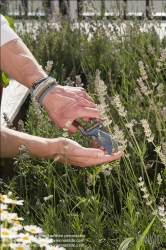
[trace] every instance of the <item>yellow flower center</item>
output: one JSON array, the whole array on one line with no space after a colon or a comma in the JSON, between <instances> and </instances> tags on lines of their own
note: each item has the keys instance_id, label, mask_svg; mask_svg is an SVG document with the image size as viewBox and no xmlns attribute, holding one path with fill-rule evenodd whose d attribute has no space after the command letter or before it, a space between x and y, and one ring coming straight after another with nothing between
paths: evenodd
<instances>
[{"instance_id":1,"label":"yellow flower center","mask_svg":"<svg viewBox=\"0 0 166 250\"><path fill-rule=\"evenodd\" d=\"M24 250L24 248L22 247L16 247L16 250Z\"/></svg>"},{"instance_id":2,"label":"yellow flower center","mask_svg":"<svg viewBox=\"0 0 166 250\"><path fill-rule=\"evenodd\" d=\"M16 220L15 222L14 220L14 224L20 224L20 222Z\"/></svg>"},{"instance_id":3,"label":"yellow flower center","mask_svg":"<svg viewBox=\"0 0 166 250\"><path fill-rule=\"evenodd\" d=\"M10 235L9 234L9 232L7 231L2 231L2 234L6 236Z\"/></svg>"},{"instance_id":4,"label":"yellow flower center","mask_svg":"<svg viewBox=\"0 0 166 250\"><path fill-rule=\"evenodd\" d=\"M28 236L24 236L23 239L24 240L28 240L30 238Z\"/></svg>"},{"instance_id":5,"label":"yellow flower center","mask_svg":"<svg viewBox=\"0 0 166 250\"><path fill-rule=\"evenodd\" d=\"M0 213L3 213L5 211L2 209L0 209Z\"/></svg>"},{"instance_id":6,"label":"yellow flower center","mask_svg":"<svg viewBox=\"0 0 166 250\"><path fill-rule=\"evenodd\" d=\"M33 233L36 232L36 229L32 228L29 230Z\"/></svg>"},{"instance_id":7,"label":"yellow flower center","mask_svg":"<svg viewBox=\"0 0 166 250\"><path fill-rule=\"evenodd\" d=\"M1 195L0 198L1 200L5 200L5 197Z\"/></svg>"},{"instance_id":8,"label":"yellow flower center","mask_svg":"<svg viewBox=\"0 0 166 250\"><path fill-rule=\"evenodd\" d=\"M16 200L12 200L12 203L16 203L18 201Z\"/></svg>"}]
</instances>

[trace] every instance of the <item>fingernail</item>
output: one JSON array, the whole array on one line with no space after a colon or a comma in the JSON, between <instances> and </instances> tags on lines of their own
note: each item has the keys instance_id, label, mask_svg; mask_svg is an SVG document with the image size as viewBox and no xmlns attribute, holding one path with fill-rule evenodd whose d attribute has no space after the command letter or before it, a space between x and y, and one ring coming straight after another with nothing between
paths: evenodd
<instances>
[{"instance_id":1,"label":"fingernail","mask_svg":"<svg viewBox=\"0 0 166 250\"><path fill-rule=\"evenodd\" d=\"M98 153L98 158L103 158L104 157L104 153L105 152L101 151L99 152Z\"/></svg>"}]
</instances>

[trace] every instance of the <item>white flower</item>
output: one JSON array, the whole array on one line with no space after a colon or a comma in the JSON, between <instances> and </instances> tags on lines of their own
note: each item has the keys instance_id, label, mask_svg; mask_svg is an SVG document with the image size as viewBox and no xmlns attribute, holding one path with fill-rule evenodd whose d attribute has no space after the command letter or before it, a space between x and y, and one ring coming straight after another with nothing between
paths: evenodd
<instances>
[{"instance_id":1,"label":"white flower","mask_svg":"<svg viewBox=\"0 0 166 250\"><path fill-rule=\"evenodd\" d=\"M10 213L7 211L5 211L2 213L1 214L0 220L2 221L6 221L5 220L9 223L12 223L14 221L12 220L16 220L14 219L18 217L16 213Z\"/></svg>"},{"instance_id":2,"label":"white flower","mask_svg":"<svg viewBox=\"0 0 166 250\"><path fill-rule=\"evenodd\" d=\"M162 206L158 206L158 214L161 216L163 216L165 210L164 205L160 205Z\"/></svg>"},{"instance_id":3,"label":"white flower","mask_svg":"<svg viewBox=\"0 0 166 250\"><path fill-rule=\"evenodd\" d=\"M34 234L37 234L42 233L42 229L41 228L36 226L37 225L28 225L24 226L24 228L25 230Z\"/></svg>"},{"instance_id":4,"label":"white flower","mask_svg":"<svg viewBox=\"0 0 166 250\"><path fill-rule=\"evenodd\" d=\"M0 204L0 214L4 212L7 208L7 205L5 204Z\"/></svg>"},{"instance_id":5,"label":"white flower","mask_svg":"<svg viewBox=\"0 0 166 250\"><path fill-rule=\"evenodd\" d=\"M70 127L72 123L71 121L67 121L65 125L67 126L65 127Z\"/></svg>"},{"instance_id":6,"label":"white flower","mask_svg":"<svg viewBox=\"0 0 166 250\"><path fill-rule=\"evenodd\" d=\"M0 225L0 238L4 239L5 238L9 239L17 237L16 231L15 233L12 229L13 228L8 229L8 228L3 227L3 225Z\"/></svg>"},{"instance_id":7,"label":"white flower","mask_svg":"<svg viewBox=\"0 0 166 250\"><path fill-rule=\"evenodd\" d=\"M11 201L10 197L9 199L7 195L1 195L0 193L0 201L4 202L5 203L10 203Z\"/></svg>"},{"instance_id":8,"label":"white flower","mask_svg":"<svg viewBox=\"0 0 166 250\"><path fill-rule=\"evenodd\" d=\"M143 198L147 199L149 196L148 192L147 194L146 192L143 196Z\"/></svg>"},{"instance_id":9,"label":"white flower","mask_svg":"<svg viewBox=\"0 0 166 250\"><path fill-rule=\"evenodd\" d=\"M166 222L166 218L160 218L160 221L164 222L165 224Z\"/></svg>"},{"instance_id":10,"label":"white flower","mask_svg":"<svg viewBox=\"0 0 166 250\"><path fill-rule=\"evenodd\" d=\"M12 192L10 190L7 195L9 198L12 194Z\"/></svg>"},{"instance_id":11,"label":"white flower","mask_svg":"<svg viewBox=\"0 0 166 250\"><path fill-rule=\"evenodd\" d=\"M65 248L57 246L48 246L50 245L46 246L46 250L65 250Z\"/></svg>"},{"instance_id":12,"label":"white flower","mask_svg":"<svg viewBox=\"0 0 166 250\"><path fill-rule=\"evenodd\" d=\"M148 190L146 189L148 188L145 187L141 188L141 191L145 192L144 193Z\"/></svg>"},{"instance_id":13,"label":"white flower","mask_svg":"<svg viewBox=\"0 0 166 250\"><path fill-rule=\"evenodd\" d=\"M161 149L161 146L159 146L155 148L155 151L158 153L160 153Z\"/></svg>"},{"instance_id":14,"label":"white flower","mask_svg":"<svg viewBox=\"0 0 166 250\"><path fill-rule=\"evenodd\" d=\"M152 133L148 123L146 119L142 119L141 122L144 129L145 135L147 138L148 142L153 142L154 138L154 135Z\"/></svg>"},{"instance_id":15,"label":"white flower","mask_svg":"<svg viewBox=\"0 0 166 250\"><path fill-rule=\"evenodd\" d=\"M116 95L114 98L113 102L112 100L113 106L114 104L117 108L120 116L121 116L125 117L127 114L127 112L122 104L122 103L120 99L119 95Z\"/></svg>"},{"instance_id":16,"label":"white flower","mask_svg":"<svg viewBox=\"0 0 166 250\"><path fill-rule=\"evenodd\" d=\"M17 243L19 244L11 243L10 246L11 249L16 250L30 250L30 246L23 244L21 244Z\"/></svg>"},{"instance_id":17,"label":"white flower","mask_svg":"<svg viewBox=\"0 0 166 250\"><path fill-rule=\"evenodd\" d=\"M159 172L157 176L157 181L158 185L161 185L162 184L162 180L161 175Z\"/></svg>"},{"instance_id":18,"label":"white flower","mask_svg":"<svg viewBox=\"0 0 166 250\"><path fill-rule=\"evenodd\" d=\"M5 211L1 211L0 216L0 221L5 221L6 219L6 213L8 213L8 212L4 210Z\"/></svg>"},{"instance_id":19,"label":"white flower","mask_svg":"<svg viewBox=\"0 0 166 250\"><path fill-rule=\"evenodd\" d=\"M166 212L162 213L158 212L161 217L165 217L166 216Z\"/></svg>"},{"instance_id":20,"label":"white flower","mask_svg":"<svg viewBox=\"0 0 166 250\"><path fill-rule=\"evenodd\" d=\"M69 136L68 132L65 132L61 135L65 138Z\"/></svg>"},{"instance_id":21,"label":"white flower","mask_svg":"<svg viewBox=\"0 0 166 250\"><path fill-rule=\"evenodd\" d=\"M132 128L134 124L130 122L130 123L125 124L127 128L132 129Z\"/></svg>"},{"instance_id":22,"label":"white flower","mask_svg":"<svg viewBox=\"0 0 166 250\"><path fill-rule=\"evenodd\" d=\"M93 175L91 173L88 178L87 176L87 185L90 187L92 185L93 181Z\"/></svg>"},{"instance_id":23,"label":"white flower","mask_svg":"<svg viewBox=\"0 0 166 250\"><path fill-rule=\"evenodd\" d=\"M53 195L51 195L47 197L42 198L45 200L43 201L45 201L49 200L53 198Z\"/></svg>"},{"instance_id":24,"label":"white flower","mask_svg":"<svg viewBox=\"0 0 166 250\"><path fill-rule=\"evenodd\" d=\"M148 138L147 139L148 142L153 142L154 140L154 135L152 135Z\"/></svg>"},{"instance_id":25,"label":"white flower","mask_svg":"<svg viewBox=\"0 0 166 250\"><path fill-rule=\"evenodd\" d=\"M49 244L53 242L53 240L48 238L39 238L37 242L40 246L41 247L45 247Z\"/></svg>"},{"instance_id":26,"label":"white flower","mask_svg":"<svg viewBox=\"0 0 166 250\"><path fill-rule=\"evenodd\" d=\"M153 210L152 215L156 215L158 211L157 210Z\"/></svg>"},{"instance_id":27,"label":"white flower","mask_svg":"<svg viewBox=\"0 0 166 250\"><path fill-rule=\"evenodd\" d=\"M23 229L23 226L17 222L20 222L18 221L14 221L13 225L12 230L15 232L19 231Z\"/></svg>"},{"instance_id":28,"label":"white flower","mask_svg":"<svg viewBox=\"0 0 166 250\"><path fill-rule=\"evenodd\" d=\"M13 199L13 201L12 199L10 203L16 205L23 205L24 200L17 200Z\"/></svg>"},{"instance_id":29,"label":"white flower","mask_svg":"<svg viewBox=\"0 0 166 250\"><path fill-rule=\"evenodd\" d=\"M21 217L18 217L18 215L16 213L15 216L14 215L13 220L18 221L22 221L25 220Z\"/></svg>"},{"instance_id":30,"label":"white flower","mask_svg":"<svg viewBox=\"0 0 166 250\"><path fill-rule=\"evenodd\" d=\"M152 200L149 201L148 202L147 200L146 205L150 206L152 204Z\"/></svg>"},{"instance_id":31,"label":"white flower","mask_svg":"<svg viewBox=\"0 0 166 250\"><path fill-rule=\"evenodd\" d=\"M36 241L35 237L31 235L28 233L22 234L24 233L20 233L17 237L19 237L15 240L18 242L21 242L25 244L33 242L37 242Z\"/></svg>"},{"instance_id":32,"label":"white flower","mask_svg":"<svg viewBox=\"0 0 166 250\"><path fill-rule=\"evenodd\" d=\"M142 181L138 183L139 188L140 187L144 186L144 181Z\"/></svg>"}]
</instances>

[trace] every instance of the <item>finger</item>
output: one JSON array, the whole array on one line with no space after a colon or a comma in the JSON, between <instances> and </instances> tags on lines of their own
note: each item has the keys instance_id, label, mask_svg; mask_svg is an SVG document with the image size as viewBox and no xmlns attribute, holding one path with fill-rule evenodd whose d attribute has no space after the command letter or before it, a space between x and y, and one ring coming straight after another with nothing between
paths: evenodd
<instances>
[{"instance_id":1,"label":"finger","mask_svg":"<svg viewBox=\"0 0 166 250\"><path fill-rule=\"evenodd\" d=\"M73 154L70 153L70 155L73 155L75 157L86 157L86 159L90 158L91 159L103 158L105 156L105 152L102 150L94 148L85 148L81 146L79 147L77 147L73 152L75 153Z\"/></svg>"},{"instance_id":2,"label":"finger","mask_svg":"<svg viewBox=\"0 0 166 250\"><path fill-rule=\"evenodd\" d=\"M120 158L122 155L122 154L119 150L117 153L114 153L111 155L106 154L106 156L104 153L104 157L100 158L100 157L94 160L95 159L90 159L88 163L87 161L88 166L91 166L97 164L102 164L108 162L109 162L120 159ZM102 152L104 152L103 150Z\"/></svg>"},{"instance_id":3,"label":"finger","mask_svg":"<svg viewBox=\"0 0 166 250\"><path fill-rule=\"evenodd\" d=\"M81 122L79 122L75 120L76 121L73 121L72 125L78 128L78 126L82 126Z\"/></svg>"},{"instance_id":4,"label":"finger","mask_svg":"<svg viewBox=\"0 0 166 250\"><path fill-rule=\"evenodd\" d=\"M95 139L91 144L91 148L96 148L98 144L98 143Z\"/></svg>"},{"instance_id":5,"label":"finger","mask_svg":"<svg viewBox=\"0 0 166 250\"><path fill-rule=\"evenodd\" d=\"M81 97L82 97L87 100L93 103L94 103L94 102L93 98L89 96L86 92L80 91L80 92L76 94Z\"/></svg>"},{"instance_id":6,"label":"finger","mask_svg":"<svg viewBox=\"0 0 166 250\"><path fill-rule=\"evenodd\" d=\"M99 112L96 108L87 107L83 106L80 106L77 110L75 114L75 119L79 117L80 118L87 118L85 119L89 118L92 119L101 120L101 116Z\"/></svg>"},{"instance_id":7,"label":"finger","mask_svg":"<svg viewBox=\"0 0 166 250\"><path fill-rule=\"evenodd\" d=\"M82 87L78 87L79 89L85 92L87 91Z\"/></svg>"},{"instance_id":8,"label":"finger","mask_svg":"<svg viewBox=\"0 0 166 250\"><path fill-rule=\"evenodd\" d=\"M92 99L87 93L85 89L81 87L72 87L66 86L65 89L62 89L63 92L64 90L68 91L67 96L72 97L74 96L72 95L78 95L76 96L83 97L85 99L89 100L89 101L94 103L93 97Z\"/></svg>"},{"instance_id":9,"label":"finger","mask_svg":"<svg viewBox=\"0 0 166 250\"><path fill-rule=\"evenodd\" d=\"M97 105L93 102L95 101L93 101L88 98L86 98L82 96L77 95L75 98L76 102L80 105L86 106L89 107L96 108L97 110Z\"/></svg>"},{"instance_id":10,"label":"finger","mask_svg":"<svg viewBox=\"0 0 166 250\"><path fill-rule=\"evenodd\" d=\"M84 167L88 167L96 165L105 163L120 159L120 158L122 155L123 154L119 151L120 152L115 153L110 156L111 155L104 155L104 157L100 158L101 157L93 159L91 158L85 157L87 158L83 157L74 157L74 159L72 159L70 163L76 166Z\"/></svg>"},{"instance_id":11,"label":"finger","mask_svg":"<svg viewBox=\"0 0 166 250\"><path fill-rule=\"evenodd\" d=\"M111 154L113 155L107 155L102 151L104 154L104 156L102 157L91 158L87 156L86 157L78 156L72 156L67 154L67 155L58 154L59 159L58 160L58 161L63 162L65 162L67 158L67 162L70 164L81 167L87 167L105 163L120 159L122 155L123 154L119 151L116 153Z\"/></svg>"},{"instance_id":12,"label":"finger","mask_svg":"<svg viewBox=\"0 0 166 250\"><path fill-rule=\"evenodd\" d=\"M72 124L71 124L69 128L68 127L68 132L73 133L71 134L75 134L78 130L78 126L76 124L76 126Z\"/></svg>"},{"instance_id":13,"label":"finger","mask_svg":"<svg viewBox=\"0 0 166 250\"><path fill-rule=\"evenodd\" d=\"M89 121L91 119L88 117L83 117L83 121Z\"/></svg>"}]
</instances>

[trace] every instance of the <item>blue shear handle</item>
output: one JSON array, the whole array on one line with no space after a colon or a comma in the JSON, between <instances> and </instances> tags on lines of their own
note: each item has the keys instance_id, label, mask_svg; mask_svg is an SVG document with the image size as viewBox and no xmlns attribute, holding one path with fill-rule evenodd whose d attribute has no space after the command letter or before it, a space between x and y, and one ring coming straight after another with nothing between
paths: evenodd
<instances>
[{"instance_id":1,"label":"blue shear handle","mask_svg":"<svg viewBox=\"0 0 166 250\"><path fill-rule=\"evenodd\" d=\"M112 153L112 148L114 148L116 153L117 151L118 153L118 146L115 140L108 134L104 132L103 132L98 128L96 128L90 131L86 131L81 127L79 125L79 128L84 135L87 136L95 136L97 138L97 142L102 146L103 146L106 151L111 155Z\"/></svg>"},{"instance_id":2,"label":"blue shear handle","mask_svg":"<svg viewBox=\"0 0 166 250\"><path fill-rule=\"evenodd\" d=\"M118 146L115 140L113 138L112 139L110 135L104 132L100 131L99 132L97 138L97 142L102 146L103 146L108 153L109 154L111 155L112 153L112 148L114 148L115 152L118 152Z\"/></svg>"}]
</instances>

